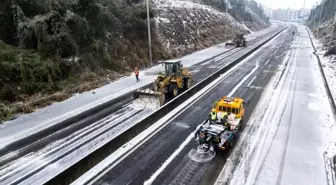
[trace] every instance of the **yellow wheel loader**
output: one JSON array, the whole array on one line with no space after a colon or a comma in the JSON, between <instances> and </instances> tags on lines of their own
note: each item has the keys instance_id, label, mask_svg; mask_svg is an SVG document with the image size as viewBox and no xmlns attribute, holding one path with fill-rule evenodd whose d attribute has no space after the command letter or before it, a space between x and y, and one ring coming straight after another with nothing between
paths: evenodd
<instances>
[{"instance_id":1,"label":"yellow wheel loader","mask_svg":"<svg viewBox=\"0 0 336 185\"><path fill-rule=\"evenodd\" d=\"M161 106L164 104L166 99L172 99L179 95L179 93L190 88L192 81L192 77L188 70L182 67L181 60L173 60L171 61L166 61L163 63L165 68L165 72L163 73L161 72L153 83L151 89L139 90L135 91L134 96L135 99L142 98L147 99L147 101L157 102Z\"/></svg>"}]
</instances>

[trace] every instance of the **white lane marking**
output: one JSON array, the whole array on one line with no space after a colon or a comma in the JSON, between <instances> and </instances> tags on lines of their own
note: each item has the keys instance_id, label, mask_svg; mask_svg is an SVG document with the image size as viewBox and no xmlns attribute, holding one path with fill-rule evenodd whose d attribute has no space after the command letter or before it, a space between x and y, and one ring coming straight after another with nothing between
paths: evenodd
<instances>
[{"instance_id":1,"label":"white lane marking","mask_svg":"<svg viewBox=\"0 0 336 185\"><path fill-rule=\"evenodd\" d=\"M153 182L157 177L172 161L189 143L194 137L195 132L200 128L201 124L196 128L196 130L189 135L186 139L179 147L161 166L148 180L144 182L144 185L149 185L153 183Z\"/></svg>"},{"instance_id":2,"label":"white lane marking","mask_svg":"<svg viewBox=\"0 0 336 185\"><path fill-rule=\"evenodd\" d=\"M267 89L267 88L259 86L249 86L249 88L258 89Z\"/></svg>"},{"instance_id":3,"label":"white lane marking","mask_svg":"<svg viewBox=\"0 0 336 185\"><path fill-rule=\"evenodd\" d=\"M207 65L208 64L214 61L214 59L210 60L201 64L201 66Z\"/></svg>"},{"instance_id":4,"label":"white lane marking","mask_svg":"<svg viewBox=\"0 0 336 185\"><path fill-rule=\"evenodd\" d=\"M250 86L256 78L258 76L254 76L254 77L247 86Z\"/></svg>"},{"instance_id":5,"label":"white lane marking","mask_svg":"<svg viewBox=\"0 0 336 185\"><path fill-rule=\"evenodd\" d=\"M175 125L179 127L186 128L186 129L190 127L189 125L183 122L176 122Z\"/></svg>"},{"instance_id":6,"label":"white lane marking","mask_svg":"<svg viewBox=\"0 0 336 185\"><path fill-rule=\"evenodd\" d=\"M216 62L217 62L223 59L225 57L221 58L218 58L213 61Z\"/></svg>"},{"instance_id":7,"label":"white lane marking","mask_svg":"<svg viewBox=\"0 0 336 185\"><path fill-rule=\"evenodd\" d=\"M198 130L201 125L202 124L200 124L195 131L190 134L186 139L179 147L179 148L175 150L173 154L170 155L170 156L161 166L148 180L144 182L144 185L149 185L153 183L154 181L159 175L174 159L189 143L193 138L196 131ZM228 96L232 96L245 81L259 68L258 62L256 62L256 64L253 70L246 76L241 81L238 85L236 85L234 89L230 92Z\"/></svg>"},{"instance_id":8,"label":"white lane marking","mask_svg":"<svg viewBox=\"0 0 336 185\"><path fill-rule=\"evenodd\" d=\"M267 61L264 65L266 66L270 61L271 60L267 60Z\"/></svg>"},{"instance_id":9,"label":"white lane marking","mask_svg":"<svg viewBox=\"0 0 336 185\"><path fill-rule=\"evenodd\" d=\"M244 82L254 73L255 73L255 72L259 67L260 66L256 64L252 71L242 79L238 85L236 86L235 87L227 96L229 96L229 97L233 95Z\"/></svg>"},{"instance_id":10,"label":"white lane marking","mask_svg":"<svg viewBox=\"0 0 336 185\"><path fill-rule=\"evenodd\" d=\"M216 62L215 63L222 60L227 57L239 50L235 49L231 49L233 50L226 50L228 51L222 54L223 55L218 56L211 60L203 63L200 65L202 66L206 65L212 62Z\"/></svg>"},{"instance_id":11,"label":"white lane marking","mask_svg":"<svg viewBox=\"0 0 336 185\"><path fill-rule=\"evenodd\" d=\"M197 68L191 71L189 72L192 74L198 73L200 70L200 68Z\"/></svg>"}]
</instances>

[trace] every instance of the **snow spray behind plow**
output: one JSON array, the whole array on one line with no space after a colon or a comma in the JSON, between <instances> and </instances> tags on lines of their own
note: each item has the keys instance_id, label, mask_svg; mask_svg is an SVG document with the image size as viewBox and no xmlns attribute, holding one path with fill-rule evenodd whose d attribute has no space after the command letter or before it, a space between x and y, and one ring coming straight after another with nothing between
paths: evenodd
<instances>
[{"instance_id":1,"label":"snow spray behind plow","mask_svg":"<svg viewBox=\"0 0 336 185\"><path fill-rule=\"evenodd\" d=\"M188 154L189 158L194 161L198 163L206 163L210 161L215 158L216 152L209 150L205 151L200 149L200 147L196 148L198 149L192 149Z\"/></svg>"}]
</instances>

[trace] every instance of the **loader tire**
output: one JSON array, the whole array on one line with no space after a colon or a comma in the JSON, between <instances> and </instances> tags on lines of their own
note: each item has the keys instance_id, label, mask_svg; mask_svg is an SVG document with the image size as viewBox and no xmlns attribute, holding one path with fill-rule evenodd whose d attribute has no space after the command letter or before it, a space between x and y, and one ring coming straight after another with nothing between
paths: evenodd
<instances>
[{"instance_id":1,"label":"loader tire","mask_svg":"<svg viewBox=\"0 0 336 185\"><path fill-rule=\"evenodd\" d=\"M171 98L175 98L178 94L179 92L177 84L173 84L169 86L171 87L170 88L169 92L171 96Z\"/></svg>"},{"instance_id":2,"label":"loader tire","mask_svg":"<svg viewBox=\"0 0 336 185\"><path fill-rule=\"evenodd\" d=\"M185 80L184 78L184 90L188 90L191 86L191 79L186 78Z\"/></svg>"},{"instance_id":3,"label":"loader tire","mask_svg":"<svg viewBox=\"0 0 336 185\"><path fill-rule=\"evenodd\" d=\"M243 128L244 124L243 126L244 122L243 118L240 122L240 125L238 131L243 131Z\"/></svg>"},{"instance_id":4,"label":"loader tire","mask_svg":"<svg viewBox=\"0 0 336 185\"><path fill-rule=\"evenodd\" d=\"M225 146L227 148L233 148L234 143L232 142L234 142L233 139L229 141L226 141Z\"/></svg>"}]
</instances>

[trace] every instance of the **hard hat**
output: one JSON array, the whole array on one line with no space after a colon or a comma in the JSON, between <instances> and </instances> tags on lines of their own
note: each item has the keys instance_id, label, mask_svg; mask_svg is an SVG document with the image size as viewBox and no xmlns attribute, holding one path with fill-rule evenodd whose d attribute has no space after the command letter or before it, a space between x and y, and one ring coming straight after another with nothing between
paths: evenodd
<instances>
[{"instance_id":1,"label":"hard hat","mask_svg":"<svg viewBox=\"0 0 336 185\"><path fill-rule=\"evenodd\" d=\"M217 110L213 108L212 111L213 112L215 112Z\"/></svg>"}]
</instances>

